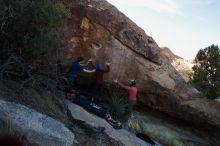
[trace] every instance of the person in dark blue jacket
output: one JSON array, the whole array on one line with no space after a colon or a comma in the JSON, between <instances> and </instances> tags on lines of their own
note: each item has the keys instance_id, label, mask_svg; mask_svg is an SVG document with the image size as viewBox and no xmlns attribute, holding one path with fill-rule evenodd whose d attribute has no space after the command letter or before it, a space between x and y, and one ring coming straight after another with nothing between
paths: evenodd
<instances>
[{"instance_id":1,"label":"person in dark blue jacket","mask_svg":"<svg viewBox=\"0 0 220 146\"><path fill-rule=\"evenodd\" d=\"M74 86L74 83L78 73L81 71L88 72L92 72L89 70L84 69L84 67L88 65L91 61L90 59L86 64L82 64L83 60L84 61L83 57L78 57L76 61L72 63L72 64L69 70L67 75L68 81L68 86L70 87Z\"/></svg>"},{"instance_id":2,"label":"person in dark blue jacket","mask_svg":"<svg viewBox=\"0 0 220 146\"><path fill-rule=\"evenodd\" d=\"M78 57L76 61L72 63L72 64L69 70L68 75L70 77L75 78L78 72L83 70L83 65L80 64L80 62L82 62L84 60L83 57Z\"/></svg>"}]
</instances>

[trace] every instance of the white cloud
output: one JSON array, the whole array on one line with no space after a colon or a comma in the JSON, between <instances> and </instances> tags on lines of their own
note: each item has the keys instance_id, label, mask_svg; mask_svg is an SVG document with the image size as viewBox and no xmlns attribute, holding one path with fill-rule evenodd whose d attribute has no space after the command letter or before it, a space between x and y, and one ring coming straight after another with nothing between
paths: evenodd
<instances>
[{"instance_id":1,"label":"white cloud","mask_svg":"<svg viewBox=\"0 0 220 146\"><path fill-rule=\"evenodd\" d=\"M205 17L203 16L197 15L199 16L195 16L195 18L199 21L204 21L205 19Z\"/></svg>"},{"instance_id":2,"label":"white cloud","mask_svg":"<svg viewBox=\"0 0 220 146\"><path fill-rule=\"evenodd\" d=\"M152 10L162 13L171 13L179 15L180 15L184 14L181 11L180 6L175 2L177 1L171 0L106 0L113 4L117 4L130 6L137 7L145 7Z\"/></svg>"},{"instance_id":3,"label":"white cloud","mask_svg":"<svg viewBox=\"0 0 220 146\"><path fill-rule=\"evenodd\" d=\"M204 4L209 5L215 2L213 1L215 0L192 0L191 2L195 4Z\"/></svg>"},{"instance_id":4,"label":"white cloud","mask_svg":"<svg viewBox=\"0 0 220 146\"><path fill-rule=\"evenodd\" d=\"M180 11L180 10L179 6L174 1L170 0L145 0L145 2L144 6L159 12L173 13L178 14L182 13Z\"/></svg>"}]
</instances>

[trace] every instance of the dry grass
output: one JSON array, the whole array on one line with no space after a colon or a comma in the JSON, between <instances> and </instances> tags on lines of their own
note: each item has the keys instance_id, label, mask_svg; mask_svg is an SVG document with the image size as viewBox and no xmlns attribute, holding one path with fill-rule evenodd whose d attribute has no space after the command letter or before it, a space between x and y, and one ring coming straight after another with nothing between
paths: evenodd
<instances>
[{"instance_id":1,"label":"dry grass","mask_svg":"<svg viewBox=\"0 0 220 146\"><path fill-rule=\"evenodd\" d=\"M194 138L188 137L184 137L184 134L178 133L178 130L173 127L174 129L167 127L166 126L163 122L159 123L153 120L152 121L150 120L146 122L146 121L138 119L139 118L132 118L127 122L127 126L132 132L139 133L143 133L147 135L154 140L157 141L162 144L168 146L208 146L209 144L205 142L206 141L200 142L195 136L195 140L192 139Z\"/></svg>"}]
</instances>

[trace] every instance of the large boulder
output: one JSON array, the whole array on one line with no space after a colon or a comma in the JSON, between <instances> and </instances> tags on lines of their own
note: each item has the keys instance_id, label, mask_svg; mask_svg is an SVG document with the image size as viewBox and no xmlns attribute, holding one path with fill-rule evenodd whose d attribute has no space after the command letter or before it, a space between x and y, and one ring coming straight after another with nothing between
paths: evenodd
<instances>
[{"instance_id":1,"label":"large boulder","mask_svg":"<svg viewBox=\"0 0 220 146\"><path fill-rule=\"evenodd\" d=\"M138 100L148 106L159 110L176 117L198 124L211 124L220 128L220 116L218 113L220 109L219 106L206 106L206 110L203 110L205 102L212 103L209 101L201 99L203 104L195 105L198 97L201 97L200 93L195 89L186 83L182 77L171 64L169 59L158 46L152 37L149 36L133 22L116 8L104 0L74 0L70 1L66 0L60 0L70 9L71 15L65 27L63 35L63 40L68 44L61 49L60 60L65 64L70 65L71 61L78 56L83 56L87 59L94 58L96 63L111 62L111 70L106 77L109 82L116 78L125 82L128 79L136 79L139 91L139 95L141 95ZM213 111L216 111L214 118L213 115Z\"/></svg>"},{"instance_id":2,"label":"large boulder","mask_svg":"<svg viewBox=\"0 0 220 146\"><path fill-rule=\"evenodd\" d=\"M22 140L25 140L25 144L29 145L40 146L72 146L76 144L77 142L73 133L68 129L61 123L47 116L37 112L37 111L30 109L25 106L18 104L1 100L0 101L0 130L1 128L0 134L11 134L17 137Z\"/></svg>"}]
</instances>

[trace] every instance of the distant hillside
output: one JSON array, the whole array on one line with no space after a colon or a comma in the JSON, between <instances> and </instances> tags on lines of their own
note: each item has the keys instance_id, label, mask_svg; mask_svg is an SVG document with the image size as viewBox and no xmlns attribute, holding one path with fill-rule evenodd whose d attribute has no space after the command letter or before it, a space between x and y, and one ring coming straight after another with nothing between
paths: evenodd
<instances>
[{"instance_id":1,"label":"distant hillside","mask_svg":"<svg viewBox=\"0 0 220 146\"><path fill-rule=\"evenodd\" d=\"M180 74L186 82L188 82L190 78L191 75L192 77L193 72L192 68L194 64L194 61L192 60L187 60L174 54L168 47L163 47L161 48L163 53L170 61L170 62Z\"/></svg>"}]
</instances>

